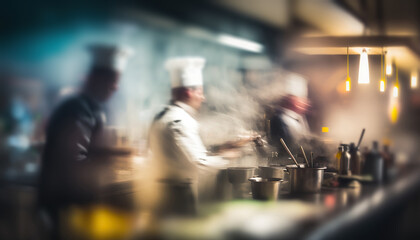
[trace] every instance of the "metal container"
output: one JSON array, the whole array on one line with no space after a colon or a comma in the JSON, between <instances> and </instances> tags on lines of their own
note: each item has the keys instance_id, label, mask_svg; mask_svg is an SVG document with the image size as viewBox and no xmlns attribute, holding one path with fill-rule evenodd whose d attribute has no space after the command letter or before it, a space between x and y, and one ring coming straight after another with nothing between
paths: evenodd
<instances>
[{"instance_id":1,"label":"metal container","mask_svg":"<svg viewBox=\"0 0 420 240\"><path fill-rule=\"evenodd\" d=\"M293 193L315 193L320 192L323 179L324 171L327 168L306 168L288 167L287 169L290 175L290 191Z\"/></svg>"},{"instance_id":2,"label":"metal container","mask_svg":"<svg viewBox=\"0 0 420 240\"><path fill-rule=\"evenodd\" d=\"M274 166L259 166L259 175L263 178L275 178L284 179L284 172L286 169L286 167Z\"/></svg>"},{"instance_id":3,"label":"metal container","mask_svg":"<svg viewBox=\"0 0 420 240\"><path fill-rule=\"evenodd\" d=\"M227 169L228 177L229 182L233 184L244 183L245 183L249 180L248 179L254 176L255 168L253 167L231 167Z\"/></svg>"},{"instance_id":4,"label":"metal container","mask_svg":"<svg viewBox=\"0 0 420 240\"><path fill-rule=\"evenodd\" d=\"M269 178L269 179L258 177L253 177L255 178L250 178L249 181L251 182L251 186L253 199L262 200L277 200L278 198L279 191L281 179L275 178Z\"/></svg>"}]
</instances>

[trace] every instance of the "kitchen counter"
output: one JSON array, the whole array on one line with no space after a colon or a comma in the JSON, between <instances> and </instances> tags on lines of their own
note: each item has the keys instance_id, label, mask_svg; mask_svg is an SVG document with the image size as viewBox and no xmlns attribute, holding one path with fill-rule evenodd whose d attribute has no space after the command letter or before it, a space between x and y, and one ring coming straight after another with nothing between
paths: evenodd
<instances>
[{"instance_id":1,"label":"kitchen counter","mask_svg":"<svg viewBox=\"0 0 420 240\"><path fill-rule=\"evenodd\" d=\"M389 229L381 229L381 227L388 226L402 210L407 202L420 192L420 175L413 171L386 185L352 185L355 187L323 187L321 193L313 194L303 194L299 195L282 192L278 201L271 202L257 201L250 199L233 200L219 203L205 204L200 207L200 213L197 218L189 219L168 219L162 222L162 235L171 239L277 239L282 238L291 239L354 239L358 237L373 237L392 238Z\"/></svg>"}]
</instances>

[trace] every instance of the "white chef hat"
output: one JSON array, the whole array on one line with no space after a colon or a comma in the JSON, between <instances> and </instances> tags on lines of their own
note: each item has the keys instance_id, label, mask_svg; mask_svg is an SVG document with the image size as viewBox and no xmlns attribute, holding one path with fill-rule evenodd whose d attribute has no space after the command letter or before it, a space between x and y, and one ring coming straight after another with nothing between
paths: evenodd
<instances>
[{"instance_id":1,"label":"white chef hat","mask_svg":"<svg viewBox=\"0 0 420 240\"><path fill-rule=\"evenodd\" d=\"M88 48L92 55L92 65L95 67L107 68L119 72L123 71L127 63L129 57L135 53L131 48L124 46L118 46L102 44L93 44L88 46Z\"/></svg>"},{"instance_id":2,"label":"white chef hat","mask_svg":"<svg viewBox=\"0 0 420 240\"><path fill-rule=\"evenodd\" d=\"M203 79L202 70L205 64L205 59L201 57L176 57L178 58L173 58L166 60L165 67L169 72L171 80L171 84L172 88L182 87L203 86Z\"/></svg>"},{"instance_id":3,"label":"white chef hat","mask_svg":"<svg viewBox=\"0 0 420 240\"><path fill-rule=\"evenodd\" d=\"M284 80L284 89L286 94L290 94L299 97L303 98L307 98L308 96L308 83L306 79L302 76L298 74L294 73L290 73L288 74L287 74Z\"/></svg>"}]
</instances>

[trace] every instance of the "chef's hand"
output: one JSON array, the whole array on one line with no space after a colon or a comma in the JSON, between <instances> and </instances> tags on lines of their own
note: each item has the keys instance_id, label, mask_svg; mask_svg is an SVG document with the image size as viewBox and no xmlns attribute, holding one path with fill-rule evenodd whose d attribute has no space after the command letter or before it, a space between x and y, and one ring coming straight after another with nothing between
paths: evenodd
<instances>
[{"instance_id":1,"label":"chef's hand","mask_svg":"<svg viewBox=\"0 0 420 240\"><path fill-rule=\"evenodd\" d=\"M212 146L211 150L215 153L219 153L219 154L225 151L239 150L239 149L247 144L252 141L254 141L254 143L258 145L263 143L260 135L256 134L252 134L254 135L244 135L238 136L238 139L233 141L229 141L219 145Z\"/></svg>"}]
</instances>

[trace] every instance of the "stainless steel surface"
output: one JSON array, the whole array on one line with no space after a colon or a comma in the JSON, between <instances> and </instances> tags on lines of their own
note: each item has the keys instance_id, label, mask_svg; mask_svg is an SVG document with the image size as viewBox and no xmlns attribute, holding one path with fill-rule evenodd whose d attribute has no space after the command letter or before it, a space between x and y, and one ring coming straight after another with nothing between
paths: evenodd
<instances>
[{"instance_id":1,"label":"stainless steel surface","mask_svg":"<svg viewBox=\"0 0 420 240\"><path fill-rule=\"evenodd\" d=\"M275 178L267 178L255 177L248 180L251 182L252 195L254 199L261 200L277 200L278 198L279 191L281 179Z\"/></svg>"},{"instance_id":2,"label":"stainless steel surface","mask_svg":"<svg viewBox=\"0 0 420 240\"><path fill-rule=\"evenodd\" d=\"M284 179L284 172L286 169L286 167L276 166L259 166L259 176L263 178L277 178Z\"/></svg>"},{"instance_id":3,"label":"stainless steel surface","mask_svg":"<svg viewBox=\"0 0 420 240\"><path fill-rule=\"evenodd\" d=\"M320 192L325 168L298 168L294 167L292 168L288 167L287 169L290 175L290 189L292 193L315 193Z\"/></svg>"},{"instance_id":4,"label":"stainless steel surface","mask_svg":"<svg viewBox=\"0 0 420 240\"><path fill-rule=\"evenodd\" d=\"M227 169L228 177L229 182L235 184L243 183L247 182L249 178L253 177L255 172L255 168L253 167L231 167Z\"/></svg>"},{"instance_id":5,"label":"stainless steel surface","mask_svg":"<svg viewBox=\"0 0 420 240\"><path fill-rule=\"evenodd\" d=\"M283 139L284 138L280 138L280 141L285 149L288 153L292 159L295 163L298 168L300 168L300 166L295 158L287 146Z\"/></svg>"}]
</instances>

